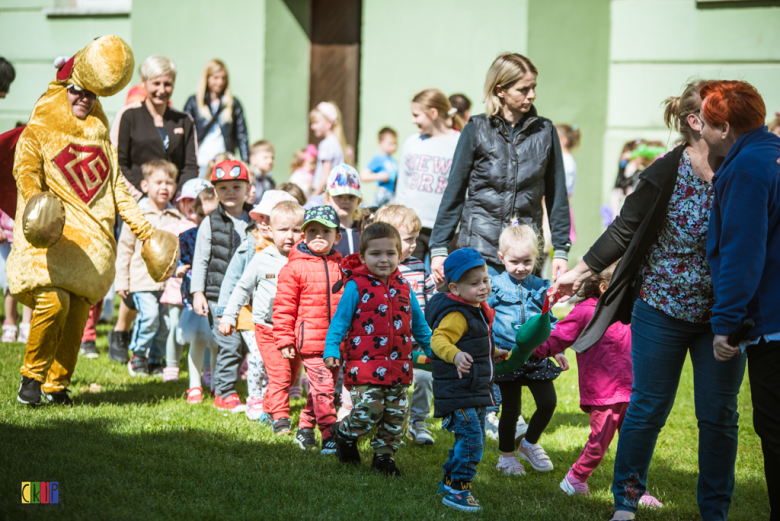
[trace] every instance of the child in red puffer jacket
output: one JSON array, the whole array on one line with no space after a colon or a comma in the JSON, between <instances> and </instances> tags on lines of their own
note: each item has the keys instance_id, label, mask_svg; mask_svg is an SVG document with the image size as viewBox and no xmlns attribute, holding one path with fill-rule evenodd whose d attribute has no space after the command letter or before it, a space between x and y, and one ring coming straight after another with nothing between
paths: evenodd
<instances>
[{"instance_id":1,"label":"child in red puffer jacket","mask_svg":"<svg viewBox=\"0 0 780 521\"><path fill-rule=\"evenodd\" d=\"M333 291L334 285L341 280L340 263L342 255L332 248L342 237L338 232L339 220L335 210L328 206L318 206L306 211L302 228L303 241L296 244L290 252L289 261L280 271L276 295L273 306L273 333L276 347L281 350L283 358L290 359L300 356L310 382L307 402L300 416L299 428L296 434L296 441L302 449L317 448L313 427L319 426L322 438L322 454L334 454L336 447L330 430L336 421L336 411L334 403L335 383L338 377L339 368L327 369L322 358L328 329L341 297L340 285Z\"/></svg>"}]
</instances>

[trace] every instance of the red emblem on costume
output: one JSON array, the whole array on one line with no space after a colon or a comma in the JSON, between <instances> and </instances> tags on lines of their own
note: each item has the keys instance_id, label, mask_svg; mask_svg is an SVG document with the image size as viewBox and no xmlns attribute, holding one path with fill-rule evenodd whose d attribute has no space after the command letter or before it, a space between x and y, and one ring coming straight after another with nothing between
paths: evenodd
<instances>
[{"instance_id":1,"label":"red emblem on costume","mask_svg":"<svg viewBox=\"0 0 780 521\"><path fill-rule=\"evenodd\" d=\"M79 197L88 204L99 190L109 173L109 162L102 148L91 146L77 145L70 143L52 160L54 164L68 181Z\"/></svg>"}]
</instances>

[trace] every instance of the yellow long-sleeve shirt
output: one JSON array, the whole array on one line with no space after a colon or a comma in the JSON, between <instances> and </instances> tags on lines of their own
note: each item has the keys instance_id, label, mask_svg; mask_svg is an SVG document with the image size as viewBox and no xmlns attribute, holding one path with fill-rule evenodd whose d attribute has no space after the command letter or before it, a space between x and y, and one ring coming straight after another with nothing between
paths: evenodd
<instances>
[{"instance_id":1,"label":"yellow long-sleeve shirt","mask_svg":"<svg viewBox=\"0 0 780 521\"><path fill-rule=\"evenodd\" d=\"M460 351L456 345L461 338L468 330L468 324L466 319L460 311L453 311L444 317L440 322L438 326L433 332L431 339L431 350L440 358L448 363L454 363L454 358ZM495 355L495 345L492 354Z\"/></svg>"}]
</instances>

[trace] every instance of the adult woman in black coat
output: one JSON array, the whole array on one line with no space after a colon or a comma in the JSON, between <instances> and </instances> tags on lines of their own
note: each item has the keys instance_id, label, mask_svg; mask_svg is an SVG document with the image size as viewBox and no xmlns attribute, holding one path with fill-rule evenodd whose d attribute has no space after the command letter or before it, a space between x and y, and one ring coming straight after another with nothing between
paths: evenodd
<instances>
[{"instance_id":1,"label":"adult woman in black coat","mask_svg":"<svg viewBox=\"0 0 780 521\"><path fill-rule=\"evenodd\" d=\"M533 105L537 80L537 69L527 57L514 53L505 53L496 58L487 74L485 85L486 114L473 116L463 130L454 155L452 167L430 239L431 267L434 279L439 283L443 278L443 262L447 255L447 244L453 239L459 220L462 224L457 246L476 248L485 258L491 275L503 272L504 268L497 255L498 238L504 228L515 222L530 224L542 235L543 197L550 220L554 253L552 265L553 279L569 270L567 259L570 246L570 215L561 148L556 130L551 121L538 115Z\"/></svg>"},{"instance_id":2,"label":"adult woman in black coat","mask_svg":"<svg viewBox=\"0 0 780 521\"><path fill-rule=\"evenodd\" d=\"M120 122L117 147L118 153L118 161L124 177L139 191L133 194L140 198L142 177L141 166L152 159L165 159L173 163L180 170L177 182L179 189L187 180L198 177L196 154L196 140L194 123L187 114L172 109L169 105L176 77L176 66L170 59L159 55L152 55L145 60L141 66L142 84L148 95L139 107L131 108L122 113Z\"/></svg>"},{"instance_id":3,"label":"adult woman in black coat","mask_svg":"<svg viewBox=\"0 0 780 521\"><path fill-rule=\"evenodd\" d=\"M243 162L249 161L248 132L242 107L238 99L232 96L229 84L227 68L221 60L213 59L207 62L198 84L197 94L190 97L185 105L184 111L192 116L196 126L198 141L198 163L202 170L217 154L227 152L233 154L238 147Z\"/></svg>"}]
</instances>

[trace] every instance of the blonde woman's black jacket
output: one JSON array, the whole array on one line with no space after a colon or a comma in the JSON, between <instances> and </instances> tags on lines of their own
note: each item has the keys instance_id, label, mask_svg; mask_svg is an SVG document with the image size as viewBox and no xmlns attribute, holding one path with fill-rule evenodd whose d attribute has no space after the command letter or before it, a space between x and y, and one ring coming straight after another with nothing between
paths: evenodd
<instances>
[{"instance_id":1,"label":"blonde woman's black jacket","mask_svg":"<svg viewBox=\"0 0 780 521\"><path fill-rule=\"evenodd\" d=\"M679 161L686 146L680 145L656 161L641 174L636 190L626 198L620 214L588 251L583 259L593 273L599 273L620 259L612 277L610 286L599 299L593 317L572 347L576 352L584 352L598 342L612 323L619 321L625 324L630 323L635 299L639 273L651 247L657 240L660 229L668 212L668 207L677 182Z\"/></svg>"},{"instance_id":2,"label":"blonde woman's black jacket","mask_svg":"<svg viewBox=\"0 0 780 521\"><path fill-rule=\"evenodd\" d=\"M198 139L198 144L200 145L212 125L219 125L225 142L225 150L232 154L238 148L243 161L249 162L248 130L242 106L238 99L233 96L232 117L232 122L224 122L220 116L225 109L222 99L216 114L217 121L213 121L214 117L207 119L203 118L198 109L196 97L193 95L187 101L184 108L185 112L191 115L195 123Z\"/></svg>"},{"instance_id":3,"label":"blonde woman's black jacket","mask_svg":"<svg viewBox=\"0 0 780 521\"><path fill-rule=\"evenodd\" d=\"M566 258L570 247L570 215L561 150L556 129L549 119L537 116L536 108L532 107L526 117L511 127L501 116L489 117L485 114L474 116L465 127L457 145L447 185L440 205L430 241L432 256L447 255L447 246L454 236L459 220L462 224L457 246L476 248L491 264L500 264L497 254L498 239L503 229L510 225L515 218L542 231L542 201L544 197L550 222L553 247L557 258Z\"/></svg>"},{"instance_id":4,"label":"blonde woman's black jacket","mask_svg":"<svg viewBox=\"0 0 780 521\"><path fill-rule=\"evenodd\" d=\"M154 124L153 117L143 103L140 107L126 110L121 116L117 146L118 154L118 163L125 178L140 191L143 178L141 167L144 163L156 159L165 159L175 164L179 171L177 182L179 188L188 180L199 176L196 153L196 140L194 124L190 116L168 107L163 116L163 127L169 139L167 151L164 146L160 133Z\"/></svg>"}]
</instances>

